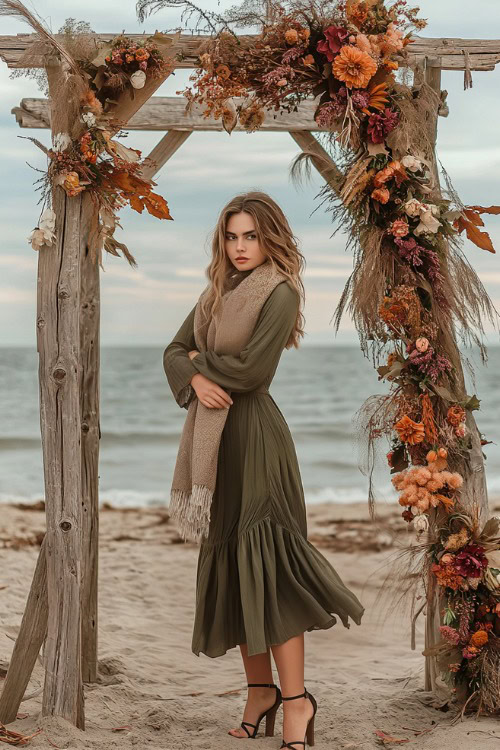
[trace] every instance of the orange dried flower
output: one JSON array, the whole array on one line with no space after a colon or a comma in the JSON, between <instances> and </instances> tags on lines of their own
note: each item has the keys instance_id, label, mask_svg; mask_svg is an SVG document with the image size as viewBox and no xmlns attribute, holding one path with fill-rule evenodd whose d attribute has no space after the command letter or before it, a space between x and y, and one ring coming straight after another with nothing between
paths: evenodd
<instances>
[{"instance_id":1,"label":"orange dried flower","mask_svg":"<svg viewBox=\"0 0 500 750\"><path fill-rule=\"evenodd\" d=\"M409 232L409 225L405 219L397 219L392 222L389 230L391 234L395 237L405 237Z\"/></svg>"},{"instance_id":2,"label":"orange dried flower","mask_svg":"<svg viewBox=\"0 0 500 750\"><path fill-rule=\"evenodd\" d=\"M230 70L228 66L223 64L222 64L218 66L217 67L215 71L218 76L223 79L228 79L230 76Z\"/></svg>"},{"instance_id":3,"label":"orange dried flower","mask_svg":"<svg viewBox=\"0 0 500 750\"><path fill-rule=\"evenodd\" d=\"M398 433L399 437L402 442L406 442L412 445L422 442L425 438L425 431L424 424L415 422L409 417L406 415L393 426Z\"/></svg>"},{"instance_id":4,"label":"orange dried flower","mask_svg":"<svg viewBox=\"0 0 500 750\"><path fill-rule=\"evenodd\" d=\"M381 111L383 111L389 100L387 93L387 87L385 82L383 83L375 84L371 82L367 89L370 96L369 100L368 107ZM368 108L361 110L367 114L371 114Z\"/></svg>"},{"instance_id":5,"label":"orange dried flower","mask_svg":"<svg viewBox=\"0 0 500 750\"><path fill-rule=\"evenodd\" d=\"M390 191L386 188L377 188L371 192L371 197L378 202L382 204L386 204L389 200L390 196Z\"/></svg>"},{"instance_id":6,"label":"orange dried flower","mask_svg":"<svg viewBox=\"0 0 500 750\"><path fill-rule=\"evenodd\" d=\"M136 50L135 55L135 59L140 62L146 60L150 57L150 53L144 48L140 48Z\"/></svg>"},{"instance_id":7,"label":"orange dried flower","mask_svg":"<svg viewBox=\"0 0 500 750\"><path fill-rule=\"evenodd\" d=\"M451 406L448 410L446 419L450 425L454 427L458 427L461 423L465 421L466 417L465 411L460 405L456 404Z\"/></svg>"},{"instance_id":8,"label":"orange dried flower","mask_svg":"<svg viewBox=\"0 0 500 750\"><path fill-rule=\"evenodd\" d=\"M346 45L341 48L339 53L336 57L333 64L333 73L336 78L344 82L348 88L365 88L377 70L377 64L371 56L357 48Z\"/></svg>"},{"instance_id":9,"label":"orange dried flower","mask_svg":"<svg viewBox=\"0 0 500 750\"><path fill-rule=\"evenodd\" d=\"M313 55L309 54L302 58L302 60L304 65L310 65L314 64L314 59Z\"/></svg>"},{"instance_id":10,"label":"orange dried flower","mask_svg":"<svg viewBox=\"0 0 500 750\"><path fill-rule=\"evenodd\" d=\"M354 2L348 3L346 10L347 17L349 21L359 28L360 28L366 20L368 16L369 10L368 4L362 0L360 3L355 0Z\"/></svg>"},{"instance_id":11,"label":"orange dried flower","mask_svg":"<svg viewBox=\"0 0 500 750\"><path fill-rule=\"evenodd\" d=\"M387 166L378 172L377 172L374 178L373 183L375 187L381 187L393 176L394 172L390 166Z\"/></svg>"},{"instance_id":12,"label":"orange dried flower","mask_svg":"<svg viewBox=\"0 0 500 750\"><path fill-rule=\"evenodd\" d=\"M297 30L293 29L288 29L285 33L285 38L287 43L291 45L296 44L298 41L298 34Z\"/></svg>"},{"instance_id":13,"label":"orange dried flower","mask_svg":"<svg viewBox=\"0 0 500 750\"><path fill-rule=\"evenodd\" d=\"M83 95L81 99L82 105L87 106L93 114L98 115L102 114L102 105L93 92L89 88Z\"/></svg>"},{"instance_id":14,"label":"orange dried flower","mask_svg":"<svg viewBox=\"0 0 500 750\"><path fill-rule=\"evenodd\" d=\"M432 565L431 571L435 574L438 584L443 587L447 587L453 590L459 589L464 580L463 576L457 573L452 565L444 565L436 563Z\"/></svg>"},{"instance_id":15,"label":"orange dried flower","mask_svg":"<svg viewBox=\"0 0 500 750\"><path fill-rule=\"evenodd\" d=\"M473 646L481 648L483 646L488 642L488 635L487 631L483 630L479 630L472 634L470 641Z\"/></svg>"},{"instance_id":16,"label":"orange dried flower","mask_svg":"<svg viewBox=\"0 0 500 750\"><path fill-rule=\"evenodd\" d=\"M387 361L387 366L391 367L393 365L397 358L397 352L393 352L389 353Z\"/></svg>"},{"instance_id":17,"label":"orange dried flower","mask_svg":"<svg viewBox=\"0 0 500 750\"><path fill-rule=\"evenodd\" d=\"M63 182L63 187L68 195L68 196L73 197L84 190L86 188L80 185L79 176L77 172L72 171L67 173Z\"/></svg>"}]
</instances>

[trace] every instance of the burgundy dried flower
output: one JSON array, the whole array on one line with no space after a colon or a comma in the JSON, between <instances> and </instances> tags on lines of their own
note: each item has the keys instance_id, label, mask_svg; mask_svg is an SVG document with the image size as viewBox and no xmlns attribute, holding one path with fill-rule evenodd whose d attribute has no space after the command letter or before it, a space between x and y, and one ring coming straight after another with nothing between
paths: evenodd
<instances>
[{"instance_id":1,"label":"burgundy dried flower","mask_svg":"<svg viewBox=\"0 0 500 750\"><path fill-rule=\"evenodd\" d=\"M370 99L370 93L365 89L358 89L353 92L351 98L352 103L354 107L358 109L362 109L368 107Z\"/></svg>"},{"instance_id":2,"label":"burgundy dried flower","mask_svg":"<svg viewBox=\"0 0 500 750\"><path fill-rule=\"evenodd\" d=\"M484 548L479 545L469 544L460 551L456 556L455 567L460 574L467 577L477 578L481 576L483 568L487 567L488 561L484 553Z\"/></svg>"},{"instance_id":3,"label":"burgundy dried flower","mask_svg":"<svg viewBox=\"0 0 500 750\"><path fill-rule=\"evenodd\" d=\"M406 347L411 363L415 365L423 375L427 375L435 383L441 375L452 370L453 366L448 358L440 354L436 353L434 348L430 345L424 352L420 352L413 344Z\"/></svg>"},{"instance_id":4,"label":"burgundy dried flower","mask_svg":"<svg viewBox=\"0 0 500 750\"><path fill-rule=\"evenodd\" d=\"M368 122L367 132L370 139L373 143L382 143L384 139L399 123L399 113L396 111L389 108L385 108L383 114L376 113L370 116Z\"/></svg>"},{"instance_id":5,"label":"burgundy dried flower","mask_svg":"<svg viewBox=\"0 0 500 750\"><path fill-rule=\"evenodd\" d=\"M325 40L320 40L317 44L317 51L325 55L328 61L332 62L338 53L349 35L349 32L344 28L331 25L324 30Z\"/></svg>"},{"instance_id":6,"label":"burgundy dried flower","mask_svg":"<svg viewBox=\"0 0 500 750\"><path fill-rule=\"evenodd\" d=\"M396 237L394 241L398 248L400 257L409 262L413 267L421 266L423 262L422 254L425 254L425 248L418 244L414 237L410 237L406 239Z\"/></svg>"},{"instance_id":7,"label":"burgundy dried flower","mask_svg":"<svg viewBox=\"0 0 500 750\"><path fill-rule=\"evenodd\" d=\"M297 45L287 50L282 56L281 60L282 64L287 65L294 61L304 54L305 50L306 49L304 45Z\"/></svg>"},{"instance_id":8,"label":"burgundy dried flower","mask_svg":"<svg viewBox=\"0 0 500 750\"><path fill-rule=\"evenodd\" d=\"M335 96L332 101L322 105L315 116L315 119L319 126L327 128L331 126L333 122L343 116L346 108L345 104L342 104Z\"/></svg>"}]
</instances>

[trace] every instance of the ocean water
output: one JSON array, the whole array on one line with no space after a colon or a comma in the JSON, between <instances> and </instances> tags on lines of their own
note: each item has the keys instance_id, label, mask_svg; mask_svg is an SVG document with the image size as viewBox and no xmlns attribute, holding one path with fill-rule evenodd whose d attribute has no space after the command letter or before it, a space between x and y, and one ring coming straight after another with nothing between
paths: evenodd
<instances>
[{"instance_id":1,"label":"ocean water","mask_svg":"<svg viewBox=\"0 0 500 750\"><path fill-rule=\"evenodd\" d=\"M329 346L303 346L298 350L285 350L270 390L287 421L295 442L307 503L365 501L367 494L367 480L358 467L362 446L357 439L354 416L367 396L386 391L370 362L364 358L357 347L333 344ZM163 371L161 347L137 347L123 348L103 347L101 354L101 391L100 500L119 506L167 505L179 438L186 412L175 404ZM43 472L38 405L38 354L32 348L0 348L0 502L31 502L44 497ZM490 347L488 366L476 365L476 388L470 385L469 393L477 393L481 401L481 410L475 413L480 430L493 444L485 447L489 493L500 495L500 348ZM380 440L381 464L375 475L379 499L394 500L384 456L388 445Z\"/></svg>"}]
</instances>

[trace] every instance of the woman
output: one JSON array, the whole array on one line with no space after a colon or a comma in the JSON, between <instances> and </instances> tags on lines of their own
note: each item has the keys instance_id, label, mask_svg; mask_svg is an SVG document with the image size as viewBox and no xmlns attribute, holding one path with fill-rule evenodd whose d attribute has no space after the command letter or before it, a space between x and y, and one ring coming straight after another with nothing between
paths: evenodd
<instances>
[{"instance_id":1,"label":"woman","mask_svg":"<svg viewBox=\"0 0 500 750\"><path fill-rule=\"evenodd\" d=\"M359 626L364 608L323 555L307 540L306 508L294 443L284 417L268 390L284 348L297 347L302 332L304 288L300 276L305 262L285 217L278 205L266 193L252 192L235 197L223 208L213 235L212 260L207 270L209 284L164 353L164 368L177 404L189 408L184 430L191 431L189 449L179 450L172 492L176 518L190 518L193 531L200 522L200 510L195 511L193 497L204 482L180 481L197 459L194 420L186 427L193 409L193 419L219 419L215 486L211 500L208 534L201 541L198 560L195 616L191 651L217 657L239 644L249 689L241 726L228 732L238 738L255 737L261 720L266 715L266 735L273 736L276 710L284 700L283 747L298 748L314 742L314 717L318 704L304 686L304 631L329 628L336 623L335 613L347 628L350 616ZM210 345L225 326L226 342L247 326L252 327L242 349ZM214 430L197 443L201 452L212 447ZM274 685L270 656L272 650L282 689ZM254 325L246 306L250 306L256 320ZM210 326L206 339L198 333Z\"/></svg>"}]
</instances>

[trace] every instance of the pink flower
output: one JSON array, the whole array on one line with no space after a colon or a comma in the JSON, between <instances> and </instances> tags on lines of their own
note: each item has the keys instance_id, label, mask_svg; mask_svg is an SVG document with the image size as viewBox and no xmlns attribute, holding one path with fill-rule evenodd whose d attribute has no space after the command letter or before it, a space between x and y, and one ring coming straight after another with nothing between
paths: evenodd
<instances>
[{"instance_id":1,"label":"pink flower","mask_svg":"<svg viewBox=\"0 0 500 750\"><path fill-rule=\"evenodd\" d=\"M443 638L449 643L453 645L458 645L460 641L460 637L458 631L451 627L447 626L440 626L440 632Z\"/></svg>"},{"instance_id":2,"label":"pink flower","mask_svg":"<svg viewBox=\"0 0 500 750\"><path fill-rule=\"evenodd\" d=\"M419 352L426 352L429 346L429 342L427 338L423 337L417 339L415 344L416 348Z\"/></svg>"},{"instance_id":3,"label":"pink flower","mask_svg":"<svg viewBox=\"0 0 500 750\"><path fill-rule=\"evenodd\" d=\"M404 219L397 219L392 222L390 229L391 234L396 237L403 237L407 235L409 231L409 227L407 221Z\"/></svg>"},{"instance_id":4,"label":"pink flower","mask_svg":"<svg viewBox=\"0 0 500 750\"><path fill-rule=\"evenodd\" d=\"M334 58L339 52L344 42L349 35L348 31L344 28L331 25L324 30L325 40L320 40L317 44L317 50L325 55L328 61L332 62Z\"/></svg>"}]
</instances>

